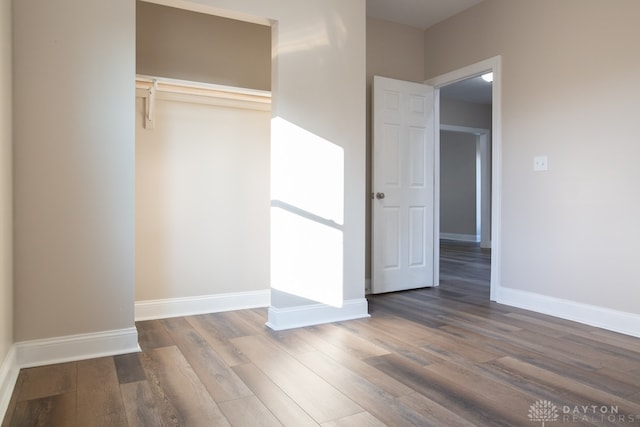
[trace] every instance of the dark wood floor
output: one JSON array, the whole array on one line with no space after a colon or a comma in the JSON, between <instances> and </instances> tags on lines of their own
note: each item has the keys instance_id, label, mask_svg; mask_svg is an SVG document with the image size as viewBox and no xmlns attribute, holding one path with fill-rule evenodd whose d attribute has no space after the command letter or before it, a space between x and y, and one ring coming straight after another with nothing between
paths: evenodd
<instances>
[{"instance_id":1,"label":"dark wood floor","mask_svg":"<svg viewBox=\"0 0 640 427\"><path fill-rule=\"evenodd\" d=\"M481 249L479 244L446 240L440 240L440 291L448 290L461 292L466 296L476 298L476 301L489 301L490 287L491 249Z\"/></svg>"},{"instance_id":2,"label":"dark wood floor","mask_svg":"<svg viewBox=\"0 0 640 427\"><path fill-rule=\"evenodd\" d=\"M557 416L552 425L640 425L640 339L489 302L488 295L489 253L475 247L444 243L442 255L442 287L369 297L371 318L278 332L267 330L265 308L137 323L143 353L103 358L22 370L3 426L274 426L381 426L539 426Z\"/></svg>"}]
</instances>

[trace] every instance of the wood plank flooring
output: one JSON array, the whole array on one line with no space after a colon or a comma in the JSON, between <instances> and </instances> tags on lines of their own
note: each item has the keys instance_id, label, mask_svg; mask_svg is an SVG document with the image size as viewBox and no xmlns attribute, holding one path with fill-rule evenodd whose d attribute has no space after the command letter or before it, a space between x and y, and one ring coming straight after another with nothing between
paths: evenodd
<instances>
[{"instance_id":1,"label":"wood plank flooring","mask_svg":"<svg viewBox=\"0 0 640 427\"><path fill-rule=\"evenodd\" d=\"M640 425L640 339L489 302L489 253L469 244L442 243L441 287L369 297L371 318L277 332L265 328L266 308L136 323L143 352L21 370L3 426L337 426L516 426L557 425ZM539 411L542 400L551 402L551 411L545 414Z\"/></svg>"}]
</instances>

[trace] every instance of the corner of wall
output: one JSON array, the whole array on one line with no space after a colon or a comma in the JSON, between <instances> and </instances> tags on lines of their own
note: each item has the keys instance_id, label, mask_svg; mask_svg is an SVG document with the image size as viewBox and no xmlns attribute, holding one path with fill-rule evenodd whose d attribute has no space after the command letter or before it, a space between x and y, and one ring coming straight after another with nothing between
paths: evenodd
<instances>
[{"instance_id":1,"label":"corner of wall","mask_svg":"<svg viewBox=\"0 0 640 427\"><path fill-rule=\"evenodd\" d=\"M23 368L53 364L137 352L141 351L138 342L138 333L135 327L123 329L42 339L19 342L14 345L16 364L19 368Z\"/></svg>"},{"instance_id":2,"label":"corner of wall","mask_svg":"<svg viewBox=\"0 0 640 427\"><path fill-rule=\"evenodd\" d=\"M269 288L264 290L208 295L200 296L139 301L135 302L135 320L140 321L202 314L235 310L249 309L269 306L271 293Z\"/></svg>"},{"instance_id":3,"label":"corner of wall","mask_svg":"<svg viewBox=\"0 0 640 427\"><path fill-rule=\"evenodd\" d=\"M15 345L12 345L9 350L0 367L0 421L2 421L6 414L19 373L19 368L17 364Z\"/></svg>"},{"instance_id":4,"label":"corner of wall","mask_svg":"<svg viewBox=\"0 0 640 427\"><path fill-rule=\"evenodd\" d=\"M18 374L13 341L13 327L14 323L13 298L14 289L12 268L13 264L12 220L13 200L12 156L13 136L12 124L13 120L13 103L12 88L13 82L12 65L12 45L13 41L12 32L12 0L1 0L0 5L0 68L0 142L0 235L2 239L0 243L0 389L0 422L4 418Z\"/></svg>"},{"instance_id":5,"label":"corner of wall","mask_svg":"<svg viewBox=\"0 0 640 427\"><path fill-rule=\"evenodd\" d=\"M266 324L269 328L277 331L315 325L370 317L368 310L368 304L365 298L344 301L342 307L334 307L323 304L314 304L302 306L279 308L271 306L268 313L268 320Z\"/></svg>"}]
</instances>

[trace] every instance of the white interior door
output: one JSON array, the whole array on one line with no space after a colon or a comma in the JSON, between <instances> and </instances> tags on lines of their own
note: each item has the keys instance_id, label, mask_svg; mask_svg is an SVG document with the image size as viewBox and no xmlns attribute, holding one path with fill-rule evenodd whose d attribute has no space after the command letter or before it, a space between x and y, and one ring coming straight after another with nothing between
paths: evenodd
<instances>
[{"instance_id":1,"label":"white interior door","mask_svg":"<svg viewBox=\"0 0 640 427\"><path fill-rule=\"evenodd\" d=\"M376 76L373 83L373 147L372 220L372 293L379 293L434 286L434 176L435 158L434 87Z\"/></svg>"}]
</instances>

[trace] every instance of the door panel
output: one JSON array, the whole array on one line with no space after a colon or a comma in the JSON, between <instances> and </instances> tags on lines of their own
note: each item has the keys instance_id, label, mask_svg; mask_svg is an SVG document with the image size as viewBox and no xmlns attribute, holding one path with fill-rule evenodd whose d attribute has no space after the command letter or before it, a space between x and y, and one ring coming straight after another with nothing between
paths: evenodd
<instances>
[{"instance_id":1,"label":"door panel","mask_svg":"<svg viewBox=\"0 0 640 427\"><path fill-rule=\"evenodd\" d=\"M400 210L396 207L383 207L385 233L383 243L385 247L384 256L384 269L396 269L400 267L400 261L401 255L399 238L400 234Z\"/></svg>"},{"instance_id":2,"label":"door panel","mask_svg":"<svg viewBox=\"0 0 640 427\"><path fill-rule=\"evenodd\" d=\"M410 223L409 236L410 248L409 257L409 267L420 267L426 265L425 254L425 231L424 227L425 223L425 209L421 207L409 207L409 219Z\"/></svg>"},{"instance_id":3,"label":"door panel","mask_svg":"<svg viewBox=\"0 0 640 427\"><path fill-rule=\"evenodd\" d=\"M429 86L375 76L373 88L373 167L372 234L373 245L372 266L372 292L379 293L434 285L434 146L435 134L433 113L434 109L434 89Z\"/></svg>"}]
</instances>

